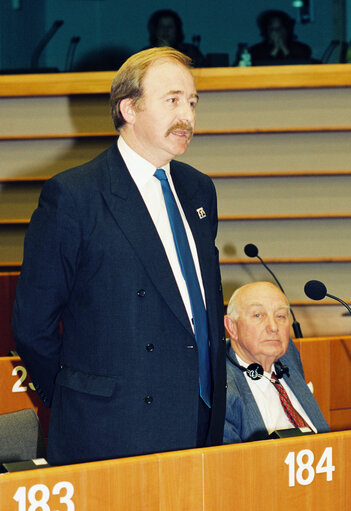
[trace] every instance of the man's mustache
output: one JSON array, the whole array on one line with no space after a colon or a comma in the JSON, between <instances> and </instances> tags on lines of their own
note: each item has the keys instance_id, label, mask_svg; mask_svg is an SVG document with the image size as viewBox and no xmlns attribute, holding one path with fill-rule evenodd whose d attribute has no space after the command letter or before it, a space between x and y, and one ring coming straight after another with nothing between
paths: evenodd
<instances>
[{"instance_id":1,"label":"man's mustache","mask_svg":"<svg viewBox=\"0 0 351 511\"><path fill-rule=\"evenodd\" d=\"M173 132L177 130L187 131L189 140L193 135L193 129L191 125L186 123L177 123L168 129L166 136L170 135Z\"/></svg>"}]
</instances>

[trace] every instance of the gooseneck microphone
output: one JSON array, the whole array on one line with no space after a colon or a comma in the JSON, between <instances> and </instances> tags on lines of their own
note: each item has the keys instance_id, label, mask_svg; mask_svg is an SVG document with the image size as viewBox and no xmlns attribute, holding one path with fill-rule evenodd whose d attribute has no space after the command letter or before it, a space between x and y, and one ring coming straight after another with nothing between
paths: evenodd
<instances>
[{"instance_id":1,"label":"gooseneck microphone","mask_svg":"<svg viewBox=\"0 0 351 511\"><path fill-rule=\"evenodd\" d=\"M55 34L59 28L63 25L64 21L62 20L56 20L50 29L39 42L32 55L31 62L31 69L38 69L39 59L43 51L49 42Z\"/></svg>"},{"instance_id":2,"label":"gooseneck microphone","mask_svg":"<svg viewBox=\"0 0 351 511\"><path fill-rule=\"evenodd\" d=\"M244 246L244 251L247 256L251 258L257 257L263 265L272 276L282 292L285 296L285 293L280 283L277 278L274 274L258 254L258 249L256 245L250 243ZM295 317L294 313L291 307L290 308L293 319L292 327L293 327L295 338L303 338L303 337L300 325L297 321Z\"/></svg>"},{"instance_id":3,"label":"gooseneck microphone","mask_svg":"<svg viewBox=\"0 0 351 511\"><path fill-rule=\"evenodd\" d=\"M74 58L76 50L81 38L78 36L73 36L70 41L67 52L66 57L65 65L65 69L67 72L71 72L73 68Z\"/></svg>"},{"instance_id":4,"label":"gooseneck microphone","mask_svg":"<svg viewBox=\"0 0 351 511\"><path fill-rule=\"evenodd\" d=\"M346 307L351 315L351 309L349 305L341 299L335 296L328 293L325 285L321 282L317 280L311 280L306 283L304 287L304 291L307 297L316 301L321 300L326 296L327 296L339 302Z\"/></svg>"}]
</instances>

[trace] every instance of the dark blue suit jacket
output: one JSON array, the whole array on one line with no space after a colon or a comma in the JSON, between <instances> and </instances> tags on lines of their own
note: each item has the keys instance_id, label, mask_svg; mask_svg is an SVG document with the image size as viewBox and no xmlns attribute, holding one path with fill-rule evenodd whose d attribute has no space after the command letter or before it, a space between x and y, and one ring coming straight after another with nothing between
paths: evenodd
<instances>
[{"instance_id":1,"label":"dark blue suit jacket","mask_svg":"<svg viewBox=\"0 0 351 511\"><path fill-rule=\"evenodd\" d=\"M226 416L224 432L224 443L234 443L261 440L267 438L268 433L258 407L242 370L236 366L227 358L227 399ZM292 340L290 340L288 349L285 355L279 359L283 364L288 366L290 377L284 374L283 378L287 383L306 412L319 433L322 433L330 431L329 427L323 416L317 403L312 393L306 384L299 354ZM232 348L228 346L230 355L235 361L236 357Z\"/></svg>"},{"instance_id":2,"label":"dark blue suit jacket","mask_svg":"<svg viewBox=\"0 0 351 511\"><path fill-rule=\"evenodd\" d=\"M57 175L44 185L38 207L34 213L25 239L24 258L14 309L13 326L18 350L44 403L51 407L48 452L49 462L59 464L119 457L196 447L199 391L197 351L193 333L177 286L162 244L143 200L123 161L116 144L110 148L89 163ZM205 175L185 164L173 161L171 165L172 178L196 243L206 296L210 332L211 356L214 380L212 415L207 445L221 444L225 410L225 342L223 324L223 303L217 249L214 242L217 229L217 208L215 191L212 181ZM196 210L202 206L207 216L201 220Z\"/></svg>"}]
</instances>

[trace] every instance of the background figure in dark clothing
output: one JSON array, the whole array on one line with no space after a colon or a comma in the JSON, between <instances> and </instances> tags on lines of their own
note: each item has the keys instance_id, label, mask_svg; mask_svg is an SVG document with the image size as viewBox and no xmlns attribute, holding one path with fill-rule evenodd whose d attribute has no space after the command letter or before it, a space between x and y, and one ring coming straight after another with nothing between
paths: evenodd
<instances>
[{"instance_id":1,"label":"background figure in dark clothing","mask_svg":"<svg viewBox=\"0 0 351 511\"><path fill-rule=\"evenodd\" d=\"M311 48L307 45L298 41L294 33L295 20L283 11L277 10L268 10L263 12L258 16L257 23L263 38L262 42L255 45L250 48L250 52L253 65L259 65L261 61L267 64L271 61L271 65L284 63L284 59L288 63L302 63L311 59Z\"/></svg>"},{"instance_id":2,"label":"background figure in dark clothing","mask_svg":"<svg viewBox=\"0 0 351 511\"><path fill-rule=\"evenodd\" d=\"M205 58L195 44L184 43L184 34L181 20L179 16L175 11L168 9L162 9L154 12L149 19L148 24L150 47L155 47L168 46L177 49L191 58L194 67L203 67L205 64Z\"/></svg>"}]
</instances>

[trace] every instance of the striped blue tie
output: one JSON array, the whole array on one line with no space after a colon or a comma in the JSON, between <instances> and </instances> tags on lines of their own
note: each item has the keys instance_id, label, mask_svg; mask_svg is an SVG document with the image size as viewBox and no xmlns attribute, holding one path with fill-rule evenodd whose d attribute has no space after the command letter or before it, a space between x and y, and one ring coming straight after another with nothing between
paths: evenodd
<instances>
[{"instance_id":1,"label":"striped blue tie","mask_svg":"<svg viewBox=\"0 0 351 511\"><path fill-rule=\"evenodd\" d=\"M164 169L157 169L153 176L160 180L167 210L178 258L182 273L186 283L190 300L194 326L196 343L198 348L199 370L200 396L208 407L211 407L211 378L210 359L207 315L189 244L183 222L176 202L165 173Z\"/></svg>"}]
</instances>

